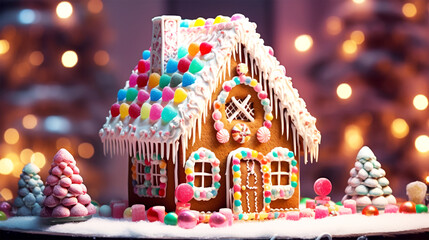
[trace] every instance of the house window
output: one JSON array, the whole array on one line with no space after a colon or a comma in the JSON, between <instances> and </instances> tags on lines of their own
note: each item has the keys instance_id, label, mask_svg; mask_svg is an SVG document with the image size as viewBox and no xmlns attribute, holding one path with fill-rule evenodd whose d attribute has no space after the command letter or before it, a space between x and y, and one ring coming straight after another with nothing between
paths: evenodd
<instances>
[{"instance_id":1,"label":"house window","mask_svg":"<svg viewBox=\"0 0 429 240\"><path fill-rule=\"evenodd\" d=\"M134 191L137 195L141 196L165 197L166 193L167 177L167 165L165 160L161 159L160 155L153 155L151 159L141 159L140 156L137 156L132 159L133 166L132 167L132 175L133 181Z\"/></svg>"},{"instance_id":2,"label":"house window","mask_svg":"<svg viewBox=\"0 0 429 240\"><path fill-rule=\"evenodd\" d=\"M286 148L279 147L272 150L267 156L270 160L270 167L271 171L270 178L272 187L271 190L271 195L272 200L281 199L287 199L291 198L294 193L295 189L297 185L298 177L298 173L297 162L294 158L294 153Z\"/></svg>"},{"instance_id":3,"label":"house window","mask_svg":"<svg viewBox=\"0 0 429 240\"><path fill-rule=\"evenodd\" d=\"M281 186L288 185L290 181L289 165L291 165L284 159L276 159L271 162L271 181L273 186Z\"/></svg>"},{"instance_id":4,"label":"house window","mask_svg":"<svg viewBox=\"0 0 429 240\"><path fill-rule=\"evenodd\" d=\"M254 121L254 111L253 102L250 101L251 95L248 95L246 98L242 99L236 99L235 97L231 97L231 101L225 104L225 112L227 120L230 122L233 120Z\"/></svg>"},{"instance_id":5,"label":"house window","mask_svg":"<svg viewBox=\"0 0 429 240\"><path fill-rule=\"evenodd\" d=\"M218 190L220 187L220 180L221 178L219 165L220 163L216 157L214 153L209 150L204 148L201 148L196 151L192 153L186 162L185 167L186 179L187 183L191 185L194 190L194 199L199 200L209 200L217 196Z\"/></svg>"}]
</instances>

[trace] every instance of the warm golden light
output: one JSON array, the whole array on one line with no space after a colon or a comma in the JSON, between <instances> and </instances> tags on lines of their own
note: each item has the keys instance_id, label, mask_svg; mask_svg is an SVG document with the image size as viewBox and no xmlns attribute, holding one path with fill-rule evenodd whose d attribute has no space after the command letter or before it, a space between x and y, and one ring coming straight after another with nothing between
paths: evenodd
<instances>
[{"instance_id":1,"label":"warm golden light","mask_svg":"<svg viewBox=\"0 0 429 240\"><path fill-rule=\"evenodd\" d=\"M9 159L13 162L14 166L18 161L19 163L20 159L18 155L15 153L11 152L7 154L6 155L5 157Z\"/></svg>"},{"instance_id":2,"label":"warm golden light","mask_svg":"<svg viewBox=\"0 0 429 240\"><path fill-rule=\"evenodd\" d=\"M429 174L428 177L427 175L425 179L427 184L429 184Z\"/></svg>"},{"instance_id":3,"label":"warm golden light","mask_svg":"<svg viewBox=\"0 0 429 240\"><path fill-rule=\"evenodd\" d=\"M405 137L408 135L409 131L409 127L407 123L404 119L398 118L394 120L391 125L391 129L392 135L396 138L400 139Z\"/></svg>"},{"instance_id":4,"label":"warm golden light","mask_svg":"<svg viewBox=\"0 0 429 240\"><path fill-rule=\"evenodd\" d=\"M349 54L354 54L357 50L357 45L355 41L351 40L348 40L344 41L342 45L342 50L343 48L344 53Z\"/></svg>"},{"instance_id":5,"label":"warm golden light","mask_svg":"<svg viewBox=\"0 0 429 240\"><path fill-rule=\"evenodd\" d=\"M37 119L34 115L30 114L29 114L25 116L24 117L22 120L22 124L24 128L29 129L34 129L37 125L38 121Z\"/></svg>"},{"instance_id":6,"label":"warm golden light","mask_svg":"<svg viewBox=\"0 0 429 240\"><path fill-rule=\"evenodd\" d=\"M29 59L30 64L32 64L34 66L39 66L43 63L44 59L44 58L43 54L39 51L35 51L30 54Z\"/></svg>"},{"instance_id":7,"label":"warm golden light","mask_svg":"<svg viewBox=\"0 0 429 240\"><path fill-rule=\"evenodd\" d=\"M348 147L352 149L358 149L362 147L363 143L363 139L361 131L359 127L355 125L350 125L346 127L345 132L345 140Z\"/></svg>"},{"instance_id":8,"label":"warm golden light","mask_svg":"<svg viewBox=\"0 0 429 240\"><path fill-rule=\"evenodd\" d=\"M31 149L25 148L27 149L23 149L20 154L20 159L23 164L27 164L31 162L31 158L33 154L33 151Z\"/></svg>"},{"instance_id":9,"label":"warm golden light","mask_svg":"<svg viewBox=\"0 0 429 240\"><path fill-rule=\"evenodd\" d=\"M365 0L353 0L353 2L357 4L361 4L365 2Z\"/></svg>"},{"instance_id":10,"label":"warm golden light","mask_svg":"<svg viewBox=\"0 0 429 240\"><path fill-rule=\"evenodd\" d=\"M56 142L56 146L57 150L62 149L60 148L64 148L70 151L71 147L72 147L72 143L71 142L68 138L63 137L59 137L61 138L58 138Z\"/></svg>"},{"instance_id":11,"label":"warm golden light","mask_svg":"<svg viewBox=\"0 0 429 240\"><path fill-rule=\"evenodd\" d=\"M14 165L14 168L12 172L12 176L17 177L15 178L20 178L20 174L22 173L22 170L24 166L24 164L22 164L19 160L16 162L12 160Z\"/></svg>"},{"instance_id":12,"label":"warm golden light","mask_svg":"<svg viewBox=\"0 0 429 240\"><path fill-rule=\"evenodd\" d=\"M65 52L64 52L61 59L63 66L67 68L71 68L75 66L76 65L78 61L78 57L75 51L70 50Z\"/></svg>"},{"instance_id":13,"label":"warm golden light","mask_svg":"<svg viewBox=\"0 0 429 240\"><path fill-rule=\"evenodd\" d=\"M46 159L43 153L39 152L36 152L32 154L31 159L30 161L38 167L41 168L43 168L46 163Z\"/></svg>"},{"instance_id":14,"label":"warm golden light","mask_svg":"<svg viewBox=\"0 0 429 240\"><path fill-rule=\"evenodd\" d=\"M411 18L415 16L416 16L417 12L417 10L416 6L412 3L405 3L402 7L402 12L406 17Z\"/></svg>"},{"instance_id":15,"label":"warm golden light","mask_svg":"<svg viewBox=\"0 0 429 240\"><path fill-rule=\"evenodd\" d=\"M420 136L416 138L415 143L415 147L417 150L418 151L422 153L426 153L429 152L429 137L426 135L420 135Z\"/></svg>"},{"instance_id":16,"label":"warm golden light","mask_svg":"<svg viewBox=\"0 0 429 240\"><path fill-rule=\"evenodd\" d=\"M353 31L350 35L351 40L355 42L357 44L362 44L364 42L365 38L365 36L363 32L359 30L354 30L356 31Z\"/></svg>"},{"instance_id":17,"label":"warm golden light","mask_svg":"<svg viewBox=\"0 0 429 240\"><path fill-rule=\"evenodd\" d=\"M0 194L3 198L5 201L9 201L9 200L13 199L13 195L11 190L7 188L3 188L0 192Z\"/></svg>"},{"instance_id":18,"label":"warm golden light","mask_svg":"<svg viewBox=\"0 0 429 240\"><path fill-rule=\"evenodd\" d=\"M102 11L103 7L103 4L101 0L90 0L87 5L88 9L88 11L94 14L96 14Z\"/></svg>"},{"instance_id":19,"label":"warm golden light","mask_svg":"<svg viewBox=\"0 0 429 240\"><path fill-rule=\"evenodd\" d=\"M340 18L336 16L330 16L326 21L326 29L328 33L328 34L335 35L339 34L342 30L343 26L342 22Z\"/></svg>"},{"instance_id":20,"label":"warm golden light","mask_svg":"<svg viewBox=\"0 0 429 240\"><path fill-rule=\"evenodd\" d=\"M312 46L313 44L313 40L311 36L306 34L298 36L295 40L295 48L300 52L305 52L309 50Z\"/></svg>"},{"instance_id":21,"label":"warm golden light","mask_svg":"<svg viewBox=\"0 0 429 240\"><path fill-rule=\"evenodd\" d=\"M0 160L0 174L6 175L10 174L13 170L14 166L12 160L7 158L4 158Z\"/></svg>"},{"instance_id":22,"label":"warm golden light","mask_svg":"<svg viewBox=\"0 0 429 240\"><path fill-rule=\"evenodd\" d=\"M414 107L418 110L424 110L428 107L429 101L428 103L428 99L425 95L419 94L414 97L413 102Z\"/></svg>"},{"instance_id":23,"label":"warm golden light","mask_svg":"<svg viewBox=\"0 0 429 240\"><path fill-rule=\"evenodd\" d=\"M352 93L352 89L350 85L346 83L341 83L337 88L336 92L337 92L338 97L341 99L347 99L351 97Z\"/></svg>"},{"instance_id":24,"label":"warm golden light","mask_svg":"<svg viewBox=\"0 0 429 240\"><path fill-rule=\"evenodd\" d=\"M0 55L4 54L8 52L10 48L10 45L8 41L4 39L0 39Z\"/></svg>"},{"instance_id":25,"label":"warm golden light","mask_svg":"<svg viewBox=\"0 0 429 240\"><path fill-rule=\"evenodd\" d=\"M110 57L107 51L101 50L99 51L97 51L94 56L94 61L97 65L102 66L107 65L110 60Z\"/></svg>"},{"instance_id":26,"label":"warm golden light","mask_svg":"<svg viewBox=\"0 0 429 240\"><path fill-rule=\"evenodd\" d=\"M58 3L56 10L56 13L59 18L64 19L68 18L72 15L73 11L73 7L69 2L65 1Z\"/></svg>"},{"instance_id":27,"label":"warm golden light","mask_svg":"<svg viewBox=\"0 0 429 240\"><path fill-rule=\"evenodd\" d=\"M16 144L19 140L19 132L14 128L8 128L4 133L4 139L6 143L11 144Z\"/></svg>"},{"instance_id":28,"label":"warm golden light","mask_svg":"<svg viewBox=\"0 0 429 240\"><path fill-rule=\"evenodd\" d=\"M89 143L80 143L78 147L78 153L80 157L88 159L92 157L94 153L94 147Z\"/></svg>"}]
</instances>

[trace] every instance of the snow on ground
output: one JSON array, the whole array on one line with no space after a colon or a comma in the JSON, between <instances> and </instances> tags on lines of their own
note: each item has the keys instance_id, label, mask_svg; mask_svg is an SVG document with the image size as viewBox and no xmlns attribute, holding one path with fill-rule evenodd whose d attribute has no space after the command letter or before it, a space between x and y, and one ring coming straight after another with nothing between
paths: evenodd
<instances>
[{"instance_id":1,"label":"snow on ground","mask_svg":"<svg viewBox=\"0 0 429 240\"><path fill-rule=\"evenodd\" d=\"M315 238L324 233L328 233L333 236L356 235L362 235L374 233L389 233L422 229L429 232L429 214L401 214L385 214L370 217L359 214L330 217L323 219L302 219L298 221L290 221L283 219L259 222L242 222L234 223L232 227L222 228L212 228L207 224L201 224L192 229L185 229L175 226L169 226L158 222L152 223L144 221L138 222L133 222L125 220L117 220L109 218L94 217L85 222L60 224L54 225L43 225L38 217L14 217L4 221L0 221L0 229L43 231L79 235L94 236L117 237L131 237L142 238L146 237L155 238L220 238L224 237L233 238L267 238L275 236L280 237L303 238Z\"/></svg>"}]
</instances>

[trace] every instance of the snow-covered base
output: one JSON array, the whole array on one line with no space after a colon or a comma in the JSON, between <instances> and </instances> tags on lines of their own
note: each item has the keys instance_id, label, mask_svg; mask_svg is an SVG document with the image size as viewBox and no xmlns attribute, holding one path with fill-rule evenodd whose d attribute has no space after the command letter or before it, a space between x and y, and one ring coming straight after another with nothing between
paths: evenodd
<instances>
[{"instance_id":1,"label":"snow-covered base","mask_svg":"<svg viewBox=\"0 0 429 240\"><path fill-rule=\"evenodd\" d=\"M235 238L287 237L296 238L315 238L324 233L328 233L334 236L342 236L392 233L406 231L412 231L425 229L429 232L429 214L385 214L369 217L359 214L353 215L346 215L315 220L316 219L302 219L298 221L290 221L282 219L260 222L243 222L235 223L232 227L222 228L212 228L207 224L201 224L192 229L185 229L175 226L169 226L158 222L152 223L144 221L138 222L133 222L125 220L116 220L109 218L94 217L85 222L60 224L49 226L42 225L38 217L14 217L0 223L0 229L42 231L74 235L118 237L129 237L142 238L146 237L155 238L220 238L224 237Z\"/></svg>"}]
</instances>

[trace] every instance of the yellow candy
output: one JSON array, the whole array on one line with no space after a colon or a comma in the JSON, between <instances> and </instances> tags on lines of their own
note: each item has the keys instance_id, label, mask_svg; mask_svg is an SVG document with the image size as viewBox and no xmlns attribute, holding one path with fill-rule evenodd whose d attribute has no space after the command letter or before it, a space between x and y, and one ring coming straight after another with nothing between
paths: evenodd
<instances>
[{"instance_id":1,"label":"yellow candy","mask_svg":"<svg viewBox=\"0 0 429 240\"><path fill-rule=\"evenodd\" d=\"M254 213L251 213L248 215L248 219L251 220L255 219L255 214Z\"/></svg>"},{"instance_id":2,"label":"yellow candy","mask_svg":"<svg viewBox=\"0 0 429 240\"><path fill-rule=\"evenodd\" d=\"M265 165L263 167L262 165L262 170L265 174L266 173L269 171L269 167Z\"/></svg>"},{"instance_id":3,"label":"yellow candy","mask_svg":"<svg viewBox=\"0 0 429 240\"><path fill-rule=\"evenodd\" d=\"M246 190L246 186L243 185L241 188L243 191Z\"/></svg>"},{"instance_id":4,"label":"yellow candy","mask_svg":"<svg viewBox=\"0 0 429 240\"><path fill-rule=\"evenodd\" d=\"M194 27L195 21L195 20L191 21L189 23L189 28L190 28Z\"/></svg>"},{"instance_id":5,"label":"yellow candy","mask_svg":"<svg viewBox=\"0 0 429 240\"><path fill-rule=\"evenodd\" d=\"M166 168L166 164L167 165L165 161L160 161L159 166L162 170L163 169Z\"/></svg>"},{"instance_id":6,"label":"yellow candy","mask_svg":"<svg viewBox=\"0 0 429 240\"><path fill-rule=\"evenodd\" d=\"M255 158L258 156L258 152L254 150L252 152L252 157Z\"/></svg>"},{"instance_id":7,"label":"yellow candy","mask_svg":"<svg viewBox=\"0 0 429 240\"><path fill-rule=\"evenodd\" d=\"M120 106L120 114L121 118L124 118L128 116L129 114L129 105L126 103L122 103Z\"/></svg>"},{"instance_id":8,"label":"yellow candy","mask_svg":"<svg viewBox=\"0 0 429 240\"><path fill-rule=\"evenodd\" d=\"M213 23L214 24L222 23L223 22L227 22L228 20L224 17L220 15L218 15L215 19Z\"/></svg>"},{"instance_id":9,"label":"yellow candy","mask_svg":"<svg viewBox=\"0 0 429 240\"><path fill-rule=\"evenodd\" d=\"M198 27L206 25L205 24L205 19L200 17L201 18L198 18L195 20L194 27Z\"/></svg>"},{"instance_id":10,"label":"yellow candy","mask_svg":"<svg viewBox=\"0 0 429 240\"><path fill-rule=\"evenodd\" d=\"M267 120L271 121L273 119L273 115L270 113L266 115L265 118Z\"/></svg>"},{"instance_id":11,"label":"yellow candy","mask_svg":"<svg viewBox=\"0 0 429 240\"><path fill-rule=\"evenodd\" d=\"M241 193L239 192L235 192L234 195L234 200L240 200L241 198Z\"/></svg>"},{"instance_id":12,"label":"yellow candy","mask_svg":"<svg viewBox=\"0 0 429 240\"><path fill-rule=\"evenodd\" d=\"M157 73L152 73L149 78L148 82L148 86L151 88L153 88L159 85L160 77L161 76Z\"/></svg>"},{"instance_id":13,"label":"yellow candy","mask_svg":"<svg viewBox=\"0 0 429 240\"><path fill-rule=\"evenodd\" d=\"M271 191L271 185L267 184L264 185L264 190L267 191Z\"/></svg>"},{"instance_id":14,"label":"yellow candy","mask_svg":"<svg viewBox=\"0 0 429 240\"><path fill-rule=\"evenodd\" d=\"M186 168L185 173L188 175L194 172L193 171L191 168L190 168Z\"/></svg>"},{"instance_id":15,"label":"yellow candy","mask_svg":"<svg viewBox=\"0 0 429 240\"><path fill-rule=\"evenodd\" d=\"M253 79L252 79L250 83L251 88L252 87L254 87L258 84L257 80Z\"/></svg>"},{"instance_id":16,"label":"yellow candy","mask_svg":"<svg viewBox=\"0 0 429 240\"><path fill-rule=\"evenodd\" d=\"M234 172L233 177L236 178L240 178L241 177L241 173L239 172Z\"/></svg>"},{"instance_id":17,"label":"yellow candy","mask_svg":"<svg viewBox=\"0 0 429 240\"><path fill-rule=\"evenodd\" d=\"M297 178L298 179L296 174L292 174L291 179L291 181L293 181L297 182Z\"/></svg>"},{"instance_id":18,"label":"yellow candy","mask_svg":"<svg viewBox=\"0 0 429 240\"><path fill-rule=\"evenodd\" d=\"M191 43L188 48L188 54L193 57L199 52L199 44L195 43Z\"/></svg>"},{"instance_id":19,"label":"yellow candy","mask_svg":"<svg viewBox=\"0 0 429 240\"><path fill-rule=\"evenodd\" d=\"M176 103L180 103L184 101L187 97L187 93L183 88L180 88L176 89L176 90L174 94L174 102Z\"/></svg>"},{"instance_id":20,"label":"yellow candy","mask_svg":"<svg viewBox=\"0 0 429 240\"><path fill-rule=\"evenodd\" d=\"M266 219L268 217L268 213L262 212L259 214L259 219L262 220Z\"/></svg>"},{"instance_id":21,"label":"yellow candy","mask_svg":"<svg viewBox=\"0 0 429 240\"><path fill-rule=\"evenodd\" d=\"M242 159L242 157L241 153L238 153L234 156L237 157L238 159Z\"/></svg>"},{"instance_id":22,"label":"yellow candy","mask_svg":"<svg viewBox=\"0 0 429 240\"><path fill-rule=\"evenodd\" d=\"M148 118L149 118L151 106L152 105L148 103L144 103L141 108L141 118L144 120Z\"/></svg>"}]
</instances>

